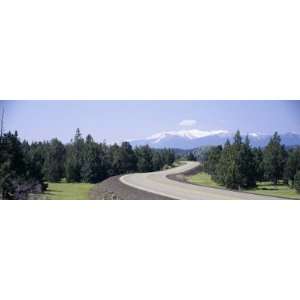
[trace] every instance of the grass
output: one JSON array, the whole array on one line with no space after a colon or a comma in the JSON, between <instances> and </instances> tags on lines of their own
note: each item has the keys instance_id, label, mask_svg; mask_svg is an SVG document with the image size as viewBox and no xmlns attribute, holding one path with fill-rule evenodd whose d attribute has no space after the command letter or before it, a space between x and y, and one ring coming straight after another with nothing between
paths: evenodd
<instances>
[{"instance_id":1,"label":"grass","mask_svg":"<svg viewBox=\"0 0 300 300\"><path fill-rule=\"evenodd\" d=\"M280 181L278 185L274 185L273 183L269 182L258 182L256 188L246 190L243 191L257 194L270 196L287 198L294 199L300 199L300 194L297 193L295 189L290 188L289 186L284 184ZM186 177L187 181L191 183L210 187L217 188L224 188L224 187L214 182L211 178L211 176L206 173L202 172L199 173L195 175Z\"/></svg>"},{"instance_id":2,"label":"grass","mask_svg":"<svg viewBox=\"0 0 300 300\"><path fill-rule=\"evenodd\" d=\"M94 185L93 184L85 183L71 183L62 182L58 183L48 183L48 188L43 195L46 196L46 199L53 200L82 200L89 199L89 195L88 194L90 190Z\"/></svg>"},{"instance_id":3,"label":"grass","mask_svg":"<svg viewBox=\"0 0 300 300\"><path fill-rule=\"evenodd\" d=\"M296 192L296 190L291 188L287 185L280 183L276 185L270 182L260 182L262 183L258 183L256 188L252 189L249 190L249 192L257 194L272 196L279 197L295 199L300 199L300 194Z\"/></svg>"},{"instance_id":4,"label":"grass","mask_svg":"<svg viewBox=\"0 0 300 300\"><path fill-rule=\"evenodd\" d=\"M187 181L194 184L202 185L210 187L214 187L214 188L218 187L222 187L212 180L210 175L206 173L202 172L201 172L191 176L186 177Z\"/></svg>"}]
</instances>

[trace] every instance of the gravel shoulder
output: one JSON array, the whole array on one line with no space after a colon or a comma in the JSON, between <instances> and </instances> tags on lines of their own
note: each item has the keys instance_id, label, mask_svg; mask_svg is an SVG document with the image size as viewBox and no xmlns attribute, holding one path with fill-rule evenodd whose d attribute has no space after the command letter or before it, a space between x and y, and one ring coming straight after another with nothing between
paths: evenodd
<instances>
[{"instance_id":1,"label":"gravel shoulder","mask_svg":"<svg viewBox=\"0 0 300 300\"><path fill-rule=\"evenodd\" d=\"M164 197L160 195L158 195L134 188L124 184L119 180L122 175L117 175L119 176L114 176L107 179L97 184L90 190L89 195L90 199L95 200L171 200L171 198Z\"/></svg>"}]
</instances>

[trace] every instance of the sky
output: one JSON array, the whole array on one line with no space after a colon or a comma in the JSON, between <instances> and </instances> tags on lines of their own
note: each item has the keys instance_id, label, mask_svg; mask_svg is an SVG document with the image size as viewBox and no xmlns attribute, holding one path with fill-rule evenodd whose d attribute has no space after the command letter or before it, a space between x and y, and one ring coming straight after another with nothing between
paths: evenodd
<instances>
[{"instance_id":1,"label":"sky","mask_svg":"<svg viewBox=\"0 0 300 300\"><path fill-rule=\"evenodd\" d=\"M256 133L271 134L275 131L282 133L291 132L300 133L300 101L171 101L57 101L24 101L0 101L0 110L5 109L4 130L18 131L20 138L30 141L47 140L56 137L65 142L69 142L74 135L76 128L80 128L83 135L91 134L96 141L119 142L125 140L145 138L159 132L186 129L197 129L206 131L219 130L226 130L232 133L238 129L243 133Z\"/></svg>"}]
</instances>

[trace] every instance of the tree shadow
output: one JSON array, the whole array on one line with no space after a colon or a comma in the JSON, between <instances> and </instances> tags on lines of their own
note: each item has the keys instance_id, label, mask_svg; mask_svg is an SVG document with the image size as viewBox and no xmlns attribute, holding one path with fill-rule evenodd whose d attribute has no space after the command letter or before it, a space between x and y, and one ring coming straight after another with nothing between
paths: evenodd
<instances>
[{"instance_id":1,"label":"tree shadow","mask_svg":"<svg viewBox=\"0 0 300 300\"><path fill-rule=\"evenodd\" d=\"M264 188L260 188L260 190L271 191L277 191L280 189L276 188L268 188L262 187Z\"/></svg>"},{"instance_id":2,"label":"tree shadow","mask_svg":"<svg viewBox=\"0 0 300 300\"><path fill-rule=\"evenodd\" d=\"M48 189L43 193L46 195L54 195L52 194L57 193L61 192L61 191L53 189Z\"/></svg>"}]
</instances>

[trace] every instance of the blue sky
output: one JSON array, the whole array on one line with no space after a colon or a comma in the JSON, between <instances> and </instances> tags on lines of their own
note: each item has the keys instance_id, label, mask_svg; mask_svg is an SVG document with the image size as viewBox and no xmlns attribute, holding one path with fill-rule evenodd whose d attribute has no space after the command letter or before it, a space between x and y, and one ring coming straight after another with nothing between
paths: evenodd
<instances>
[{"instance_id":1,"label":"blue sky","mask_svg":"<svg viewBox=\"0 0 300 300\"><path fill-rule=\"evenodd\" d=\"M67 143L73 136L77 127L85 135L89 133L98 141L105 140L109 143L129 139L146 137L158 132L164 131L196 128L202 130L222 130L235 131L239 128L243 134L255 132L269 134L276 131L280 133L293 132L300 133L300 101L173 101L168 101L0 101L0 108L5 107L5 130L18 130L20 137L29 141L38 140L46 140L56 137Z\"/></svg>"}]
</instances>

